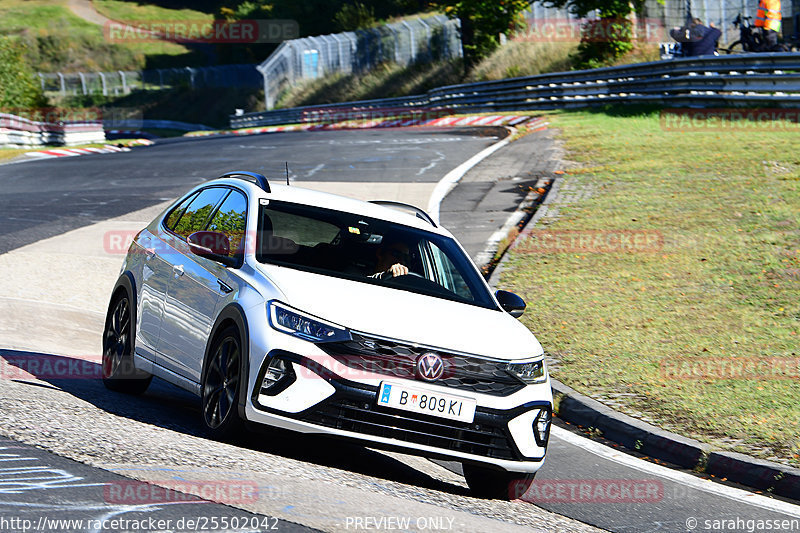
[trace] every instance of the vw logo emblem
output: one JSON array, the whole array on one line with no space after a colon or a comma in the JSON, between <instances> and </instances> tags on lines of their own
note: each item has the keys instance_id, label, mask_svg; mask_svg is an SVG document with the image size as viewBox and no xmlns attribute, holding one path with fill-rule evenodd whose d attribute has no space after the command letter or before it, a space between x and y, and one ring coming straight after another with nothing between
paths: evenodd
<instances>
[{"instance_id":1,"label":"vw logo emblem","mask_svg":"<svg viewBox=\"0 0 800 533\"><path fill-rule=\"evenodd\" d=\"M438 379L443 375L444 369L444 364L440 356L431 352L427 352L418 357L416 364L418 376L427 381L434 381Z\"/></svg>"}]
</instances>

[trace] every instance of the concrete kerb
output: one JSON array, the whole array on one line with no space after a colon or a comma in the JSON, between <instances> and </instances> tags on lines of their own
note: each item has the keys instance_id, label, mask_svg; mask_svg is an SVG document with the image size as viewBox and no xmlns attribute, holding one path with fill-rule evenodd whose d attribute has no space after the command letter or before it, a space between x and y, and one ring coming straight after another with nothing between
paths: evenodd
<instances>
[{"instance_id":1,"label":"concrete kerb","mask_svg":"<svg viewBox=\"0 0 800 533\"><path fill-rule=\"evenodd\" d=\"M649 457L747 486L756 490L765 492L800 501L800 469L734 452L714 450L710 445L676 434L617 411L593 399L578 392L557 380L551 379L557 417L577 426L601 431L604 438ZM557 199L563 179L556 175L534 214L519 229L535 226L547 212L547 207ZM509 257L505 253L491 273L488 283L494 289L498 286L500 275ZM512 217L530 206L524 200Z\"/></svg>"}]
</instances>

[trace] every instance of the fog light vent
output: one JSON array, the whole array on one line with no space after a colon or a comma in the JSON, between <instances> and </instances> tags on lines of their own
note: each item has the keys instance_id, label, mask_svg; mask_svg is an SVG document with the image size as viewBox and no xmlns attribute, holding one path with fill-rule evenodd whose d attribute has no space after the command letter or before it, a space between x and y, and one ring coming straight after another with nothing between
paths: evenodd
<instances>
[{"instance_id":1,"label":"fog light vent","mask_svg":"<svg viewBox=\"0 0 800 533\"><path fill-rule=\"evenodd\" d=\"M542 447L546 447L549 437L549 433L552 417L551 411L547 409L542 409L533 421L533 432L538 446Z\"/></svg>"},{"instance_id":2,"label":"fog light vent","mask_svg":"<svg viewBox=\"0 0 800 533\"><path fill-rule=\"evenodd\" d=\"M265 395L274 396L286 389L295 380L295 375L291 363L277 357L273 357L268 364L264 374L260 392Z\"/></svg>"}]
</instances>

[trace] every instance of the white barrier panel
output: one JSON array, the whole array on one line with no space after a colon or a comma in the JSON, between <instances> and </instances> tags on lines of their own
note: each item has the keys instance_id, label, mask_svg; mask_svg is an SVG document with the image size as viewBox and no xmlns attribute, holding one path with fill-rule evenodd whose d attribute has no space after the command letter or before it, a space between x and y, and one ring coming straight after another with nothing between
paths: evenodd
<instances>
[{"instance_id":1,"label":"white barrier panel","mask_svg":"<svg viewBox=\"0 0 800 533\"><path fill-rule=\"evenodd\" d=\"M102 123L98 121L54 123L39 122L15 115L0 113L0 147L33 147L50 145L57 146L68 146L89 143L101 143L106 141Z\"/></svg>"}]
</instances>

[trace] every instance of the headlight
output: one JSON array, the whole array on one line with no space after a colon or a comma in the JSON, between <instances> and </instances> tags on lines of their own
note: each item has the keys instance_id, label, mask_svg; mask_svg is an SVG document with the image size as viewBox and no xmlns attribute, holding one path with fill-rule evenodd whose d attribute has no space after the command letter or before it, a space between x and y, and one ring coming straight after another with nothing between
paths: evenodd
<instances>
[{"instance_id":1,"label":"headlight","mask_svg":"<svg viewBox=\"0 0 800 533\"><path fill-rule=\"evenodd\" d=\"M547 378L547 372L544 358L535 361L520 363L509 363L507 369L508 372L525 382L531 384L544 382Z\"/></svg>"},{"instance_id":2,"label":"headlight","mask_svg":"<svg viewBox=\"0 0 800 533\"><path fill-rule=\"evenodd\" d=\"M270 301L267 308L270 325L277 330L313 342L327 342L347 340L351 339L349 332L340 326L319 319L275 301Z\"/></svg>"}]
</instances>

